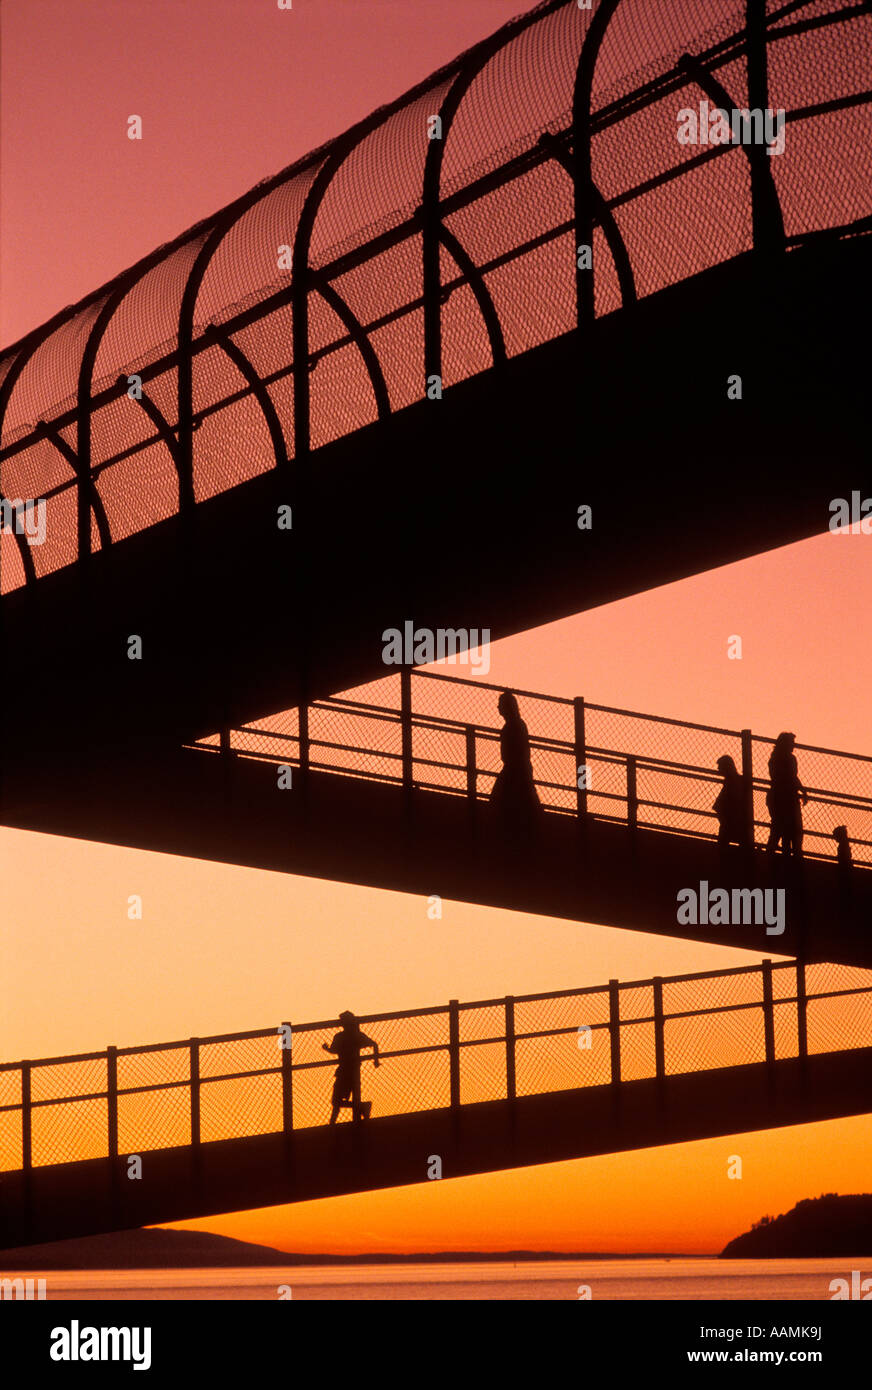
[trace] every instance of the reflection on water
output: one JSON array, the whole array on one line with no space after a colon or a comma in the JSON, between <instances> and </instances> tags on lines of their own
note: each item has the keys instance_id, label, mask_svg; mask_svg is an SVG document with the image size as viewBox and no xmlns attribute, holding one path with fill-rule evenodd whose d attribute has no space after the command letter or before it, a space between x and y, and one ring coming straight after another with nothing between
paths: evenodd
<instances>
[{"instance_id":1,"label":"reflection on water","mask_svg":"<svg viewBox=\"0 0 872 1390\"><path fill-rule=\"evenodd\" d=\"M850 1277L853 1268L872 1276L872 1256L865 1259L726 1261L708 1258L576 1260L427 1264L206 1269L45 1272L47 1299L124 1300L267 1300L291 1297L295 1299L344 1300L578 1300L580 1286L588 1286L592 1300L830 1300L830 1281Z\"/></svg>"}]
</instances>

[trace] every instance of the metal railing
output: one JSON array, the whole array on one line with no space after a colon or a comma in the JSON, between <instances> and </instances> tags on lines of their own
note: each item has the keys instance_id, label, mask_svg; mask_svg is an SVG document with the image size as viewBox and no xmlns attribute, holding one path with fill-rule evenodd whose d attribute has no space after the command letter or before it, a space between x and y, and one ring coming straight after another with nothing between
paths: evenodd
<instances>
[{"instance_id":1,"label":"metal railing","mask_svg":"<svg viewBox=\"0 0 872 1390\"><path fill-rule=\"evenodd\" d=\"M379 1046L381 1067L371 1069L364 1053L361 1094L372 1103L372 1118L571 1090L760 1063L774 1069L779 1061L872 1046L872 972L850 966L765 961L756 966L622 982L562 991L445 1004L429 1008L362 1016L357 1021ZM9 1171L207 1143L220 1140L301 1130L327 1124L331 1107L331 1074L337 1059L323 1052L340 1024L336 1019L256 1030L0 1065L0 1170Z\"/></svg>"},{"instance_id":2,"label":"metal railing","mask_svg":"<svg viewBox=\"0 0 872 1390\"><path fill-rule=\"evenodd\" d=\"M765 843L770 825L766 802L773 737L640 713L584 701L515 690L528 729L534 782L541 804L550 812L709 839L718 837L718 820L712 804L722 781L715 764L722 755L730 755L745 780L748 840L757 845ZM356 690L297 709L201 739L191 747L232 758L249 758L289 766L292 775L322 772L396 785L411 793L419 790L464 797L474 806L488 800L501 766L497 698L503 687L415 669L405 669ZM872 866L872 757L796 743L796 756L809 801L803 809L805 856L826 859L836 858L835 826L846 825L854 864Z\"/></svg>"},{"instance_id":3,"label":"metal railing","mask_svg":"<svg viewBox=\"0 0 872 1390\"><path fill-rule=\"evenodd\" d=\"M0 491L6 499L43 498L47 506L47 539L35 549L17 529L1 535L4 593L52 572L271 468L282 469L329 442L432 394L435 377L445 388L714 265L751 252L771 258L821 234L854 235L870 228L868 143L857 132L858 112L868 107L869 5L838 0L722 0L702 31L691 6L669 2L640 13L620 0L598 0L589 11L570 0L546 0L401 98L187 232L0 356ZM786 147L777 160L754 144L686 146L676 140L676 112L701 100L786 111ZM824 151L833 166L821 181ZM590 267L579 250L592 247Z\"/></svg>"}]
</instances>

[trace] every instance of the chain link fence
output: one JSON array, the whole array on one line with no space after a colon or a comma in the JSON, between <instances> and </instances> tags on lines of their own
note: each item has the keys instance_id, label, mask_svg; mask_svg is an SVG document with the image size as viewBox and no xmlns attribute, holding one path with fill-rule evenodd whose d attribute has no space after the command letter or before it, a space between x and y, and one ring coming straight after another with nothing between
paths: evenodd
<instances>
[{"instance_id":1,"label":"chain link fence","mask_svg":"<svg viewBox=\"0 0 872 1390\"><path fill-rule=\"evenodd\" d=\"M0 1170L6 1171L324 1126L330 1119L337 1054L329 1049L352 1032L361 1096L375 1118L787 1059L872 1046L872 971L838 965L763 965L533 995L458 1003L420 1010L360 1017L355 1024L338 1019L172 1043L0 1066Z\"/></svg>"},{"instance_id":2,"label":"chain link fence","mask_svg":"<svg viewBox=\"0 0 872 1390\"><path fill-rule=\"evenodd\" d=\"M539 801L549 811L709 839L717 838L719 826L713 804L722 784L717 761L727 755L750 783L753 812L748 812L749 836L758 847L766 845L771 821L765 798L771 782L768 763L775 741L768 737L524 691L515 691L518 707L527 730L533 779ZM223 747L228 754L299 768L303 758L309 770L358 777L488 801L502 765L498 703L501 687L415 668L406 676L395 674L308 707L308 736L301 750L300 713L293 709L224 733ZM809 799L802 809L805 856L834 860L839 850L832 830L844 825L854 865L872 865L872 758L796 743L797 765ZM217 733L188 746L216 752L223 744Z\"/></svg>"}]
</instances>

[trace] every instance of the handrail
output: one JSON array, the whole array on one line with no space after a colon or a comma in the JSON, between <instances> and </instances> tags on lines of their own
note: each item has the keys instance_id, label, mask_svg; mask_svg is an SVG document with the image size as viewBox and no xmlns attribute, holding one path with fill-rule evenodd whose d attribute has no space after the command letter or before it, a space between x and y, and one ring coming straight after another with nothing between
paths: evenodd
<instances>
[{"instance_id":1,"label":"handrail","mask_svg":"<svg viewBox=\"0 0 872 1390\"><path fill-rule=\"evenodd\" d=\"M767 823L763 817L769 778L763 767L775 740L768 736L515 688L512 692L525 708L534 783L545 811L709 839L716 836L714 809L700 802L701 789L721 784L716 759L727 752L740 763L747 793L746 822L750 842ZM501 730L482 718L482 701L488 701L487 715L494 717L492 698L503 686L413 667L409 672L409 707L404 717L398 692L381 696L393 705L365 698L365 688L308 704L310 770L465 798L474 806L488 800L500 766L495 753ZM815 758L814 779L804 777L809 809L803 831L813 845L805 854L821 860L838 858L830 813L846 823L855 868L872 866L872 757L796 742L802 776L804 757ZM299 738L293 711L206 736L184 748L241 759L294 765ZM589 769L617 767L619 780L588 782L584 798L577 796L577 772L584 763ZM374 740L365 732L370 723L397 733ZM580 733L576 720L580 707L586 714L586 732ZM432 693L439 691L452 701L449 713L443 697L434 708ZM401 667L372 683L383 689ZM849 783L866 769L868 775L856 789ZM404 718L409 742L403 742ZM624 814L613 803L625 803Z\"/></svg>"},{"instance_id":2,"label":"handrail","mask_svg":"<svg viewBox=\"0 0 872 1390\"><path fill-rule=\"evenodd\" d=\"M379 1073L378 1114L399 1114L448 1106L447 1077L452 1074L452 1105L488 1098L516 1103L518 1096L603 1085L630 1084L643 1079L764 1063L768 1070L791 1059L806 1068L810 1054L872 1048L872 972L844 966L763 960L759 964L538 993L459 1002L359 1016L358 1023L375 1032L384 1069ZM242 1137L303 1129L327 1122L327 1086L313 1090L304 1079L336 1065L336 1056L321 1057L317 1037L341 1027L338 1018L147 1045L0 1064L0 1078L21 1077L18 1099L0 1105L2 1116L22 1115L19 1138L0 1148L0 1171L23 1169L27 1182L34 1166L198 1144L211 1137ZM183 1076L124 1074L133 1058L156 1058L159 1052L189 1053L190 1062ZM59 1094L42 1094L41 1070L91 1064L78 1091L68 1083ZM77 1146L76 1130L56 1107L72 1107L82 1125L97 1113L100 1134ZM170 1096L180 1097L172 1111L124 1109L146 1096ZM742 1014L763 1023L744 1028L738 1044L734 1032L718 1033L716 1021ZM292 1048L275 1059L249 1048L270 1039L281 1049L288 1028ZM437 1068L409 1072L410 1058L443 1057ZM250 1050L219 1054L217 1070L209 1073L210 1047L238 1048L246 1043ZM277 1106L280 1088L293 1087L294 1106ZM703 1006L688 1008L686 986L694 986ZM621 1051L628 1029L633 1029L633 1049ZM472 1071L464 1064L473 1049L480 1056ZM623 1016L622 998L632 998L631 1016ZM692 1032L697 1020L708 1020L704 1033ZM722 1050L712 1063L712 1038ZM809 969L820 977L808 988ZM499 1046L500 1062L486 1049ZM650 992L640 1008L639 991ZM154 1115L166 1116L155 1129ZM840 1001L854 1000L846 1012Z\"/></svg>"}]
</instances>

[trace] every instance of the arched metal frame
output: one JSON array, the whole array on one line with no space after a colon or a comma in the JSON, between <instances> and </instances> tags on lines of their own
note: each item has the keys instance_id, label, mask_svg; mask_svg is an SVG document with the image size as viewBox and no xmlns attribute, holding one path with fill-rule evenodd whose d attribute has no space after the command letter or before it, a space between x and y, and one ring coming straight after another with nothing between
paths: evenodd
<instances>
[{"instance_id":1,"label":"arched metal frame","mask_svg":"<svg viewBox=\"0 0 872 1390\"><path fill-rule=\"evenodd\" d=\"M438 239L455 261L474 294L488 333L492 355L493 364L496 366L506 362L507 355L502 328L493 300L488 291L481 273L458 239L444 224L440 224L438 230Z\"/></svg>"},{"instance_id":2,"label":"arched metal frame","mask_svg":"<svg viewBox=\"0 0 872 1390\"><path fill-rule=\"evenodd\" d=\"M783 248L785 241L784 223L770 160L764 146L752 141L738 146L747 156L751 174L752 193L751 202L754 247L759 251L773 251ZM692 55L685 55L679 60L678 68L698 85L705 94L728 117L735 104L722 84ZM754 109L753 100L749 93L749 109ZM766 162L761 165L760 154ZM765 105L757 108L762 111L766 109Z\"/></svg>"},{"instance_id":3,"label":"arched metal frame","mask_svg":"<svg viewBox=\"0 0 872 1390\"><path fill-rule=\"evenodd\" d=\"M383 419L390 415L391 411L388 388L378 356L360 321L344 299L327 279L311 272L312 285L342 322L358 348L368 372L374 395L378 418Z\"/></svg>"},{"instance_id":4,"label":"arched metal frame","mask_svg":"<svg viewBox=\"0 0 872 1390\"><path fill-rule=\"evenodd\" d=\"M0 386L0 437L7 407L13 390L26 364L50 334L48 329L42 335L36 336L29 349L21 351L13 361ZM22 536L13 531L23 563L25 578L25 586L35 583L37 579L34 563L27 544Z\"/></svg>"},{"instance_id":5,"label":"arched metal frame","mask_svg":"<svg viewBox=\"0 0 872 1390\"><path fill-rule=\"evenodd\" d=\"M583 43L578 65L573 96L572 128L576 246L593 245L595 203L592 158L592 104L594 75L601 47L609 24L622 0L600 0ZM578 268L576 259L576 288L577 324L579 328L590 328L595 318L594 269L584 270Z\"/></svg>"},{"instance_id":6,"label":"arched metal frame","mask_svg":"<svg viewBox=\"0 0 872 1390\"><path fill-rule=\"evenodd\" d=\"M79 556L90 552L91 515L92 511L102 546L107 547L112 544L111 530L102 500L96 487L96 481L90 469L83 466L79 455L48 422L42 421L38 427L38 437L50 442L73 470L77 479L77 499L84 497L87 502L88 544L86 549L81 546L81 536L79 540ZM79 532L82 525L79 521Z\"/></svg>"},{"instance_id":7,"label":"arched metal frame","mask_svg":"<svg viewBox=\"0 0 872 1390\"><path fill-rule=\"evenodd\" d=\"M622 306L626 307L637 302L635 279L629 254L616 220L608 204L591 176L590 185L595 215L601 227L614 262L622 298ZM573 160L556 137L547 134L542 136L539 143L566 171L572 178L573 170Z\"/></svg>"},{"instance_id":8,"label":"arched metal frame","mask_svg":"<svg viewBox=\"0 0 872 1390\"><path fill-rule=\"evenodd\" d=\"M442 169L447 141L455 117L472 83L497 53L526 29L562 6L564 0L556 0L553 4L539 8L509 25L470 51L457 77L446 95L438 112L441 128L441 138L429 140L424 166L420 215L422 243L424 302L424 354L425 388L431 377L436 376L442 381L441 282L440 244L454 254L445 238L440 210ZM486 320L493 350L494 338L489 321L491 314L496 318L496 312L482 278L478 276L478 282L489 305ZM476 297L484 315L484 299L477 292ZM500 325L499 338L505 358L502 330ZM467 264L472 265L471 259L467 256Z\"/></svg>"},{"instance_id":9,"label":"arched metal frame","mask_svg":"<svg viewBox=\"0 0 872 1390\"><path fill-rule=\"evenodd\" d=\"M215 217L209 218L22 340L0 387L0 425L24 367L59 328L92 305L100 306L88 333L79 368L75 415L77 442L75 453L59 434L47 435L75 469L77 496L77 555L84 560L90 552L94 488L91 454L91 412L112 397L104 391L92 398L94 366L105 329L124 299L141 278L173 254L201 240L184 285L179 309L177 341L173 353L149 363L143 376L174 367L178 370L178 426L174 429L150 399L139 401L171 454L179 479L179 513L193 514L193 357L213 340L234 360L266 418L279 467L289 459L284 434L266 382L230 336L246 324L288 302L293 310L292 359L285 371L294 377L294 458L304 468L311 451L311 370L323 352L337 350L338 342L313 356L309 349L309 296L316 292L330 306L359 350L372 386L379 419L391 411L385 375L369 334L380 324L364 325L331 282L390 237L375 238L321 272L308 264L316 218L332 179L358 145L412 102L449 83L438 105L442 137L427 141L418 214L397 228L400 239L420 234L422 250L425 377L442 374L442 305L448 297L441 283L441 250L449 252L472 291L488 333L494 365L506 360L502 324L485 280L489 266L479 267L442 220L465 202L454 193L443 202L441 182L447 140L470 87L489 62L524 31L576 0L547 0L346 133L248 193ZM213 255L235 223L262 198L311 172L295 230L290 287L270 296L250 316L237 315L227 328L195 339L193 317L200 287ZM621 120L620 102L596 116L592 109L596 65L611 23L624 0L601 0L590 16L579 10L586 29L580 45L572 95L571 129L539 140L539 158L556 158L572 176L575 243L592 245L594 225L600 226L614 262L624 305L637 300L632 263L611 207L640 195L643 187L623 193L609 205L592 177L593 130ZM791 33L847 22L869 12L869 4L850 5L831 13L804 16L787 25L775 23L800 6L788 4L768 15L766 0L745 0L745 25L698 57L691 54L631 95L636 105L658 99L656 93L697 82L716 104L731 110L732 100L713 74L718 65L743 53L747 64L749 109L767 109L767 45ZM785 236L784 221L768 155L763 144L742 144L750 165L754 251L769 255L803 238ZM576 324L586 331L595 319L595 272L576 269ZM862 104L870 93L853 93L820 106L821 111ZM29 448L38 436L36 431L0 451L2 459ZM498 183L485 178L470 185L476 198ZM33 583L34 569L29 551L23 556L26 583ZM109 529L105 519L97 493L96 517L101 536ZM66 409L53 422L57 431L73 422ZM511 159L503 171L503 182L515 177ZM681 176L684 168L666 171L662 181ZM818 111L811 107L792 114L803 119Z\"/></svg>"},{"instance_id":10,"label":"arched metal frame","mask_svg":"<svg viewBox=\"0 0 872 1390\"><path fill-rule=\"evenodd\" d=\"M123 374L118 380L119 389L134 403L138 405L148 417L171 456L177 474L178 492L178 504L181 509L182 487L182 473L180 452L176 435L168 421L155 402L140 388L139 396L130 396L128 377Z\"/></svg>"},{"instance_id":11,"label":"arched metal frame","mask_svg":"<svg viewBox=\"0 0 872 1390\"><path fill-rule=\"evenodd\" d=\"M205 331L206 340L219 346L250 386L253 395L262 412L269 431L277 468L282 468L288 463L287 447L280 419L269 392L245 354L232 339L229 334L218 325L210 324Z\"/></svg>"}]
</instances>

